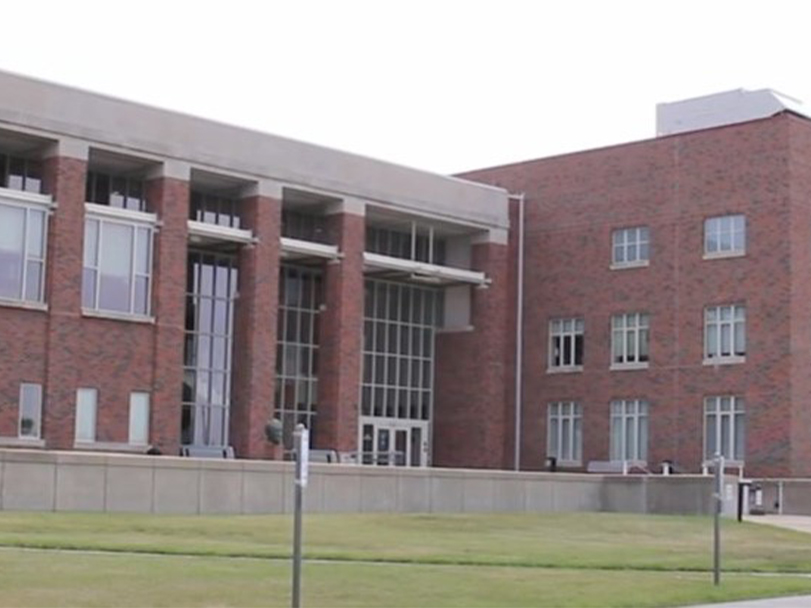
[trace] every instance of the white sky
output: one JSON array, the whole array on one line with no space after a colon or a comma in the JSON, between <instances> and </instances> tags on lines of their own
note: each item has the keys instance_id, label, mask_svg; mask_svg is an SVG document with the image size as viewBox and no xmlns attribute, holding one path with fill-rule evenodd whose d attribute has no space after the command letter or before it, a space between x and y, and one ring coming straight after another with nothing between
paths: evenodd
<instances>
[{"instance_id":1,"label":"white sky","mask_svg":"<svg viewBox=\"0 0 811 608\"><path fill-rule=\"evenodd\" d=\"M653 137L655 129L655 104L737 88L773 88L811 104L811 73L807 30L811 5L801 1L651 0L432 0L287 0L129 0L29 0L2 3L0 43L0 69L32 76L433 171L448 173Z\"/></svg>"}]
</instances>

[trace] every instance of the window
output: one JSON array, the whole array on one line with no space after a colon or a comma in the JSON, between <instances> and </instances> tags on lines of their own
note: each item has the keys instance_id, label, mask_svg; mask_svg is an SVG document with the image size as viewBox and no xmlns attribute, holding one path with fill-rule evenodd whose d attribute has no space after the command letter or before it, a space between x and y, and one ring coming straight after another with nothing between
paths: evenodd
<instances>
[{"instance_id":1,"label":"window","mask_svg":"<svg viewBox=\"0 0 811 608\"><path fill-rule=\"evenodd\" d=\"M744 401L741 397L729 396L714 396L705 398L705 448L704 453L706 461L712 459L718 452L726 459L740 462L744 461L745 445L745 432Z\"/></svg>"},{"instance_id":2,"label":"window","mask_svg":"<svg viewBox=\"0 0 811 608\"><path fill-rule=\"evenodd\" d=\"M582 456L582 426L581 422L582 414L580 405L573 402L555 402L548 405L547 456L555 457L559 463L580 463Z\"/></svg>"},{"instance_id":3,"label":"window","mask_svg":"<svg viewBox=\"0 0 811 608\"><path fill-rule=\"evenodd\" d=\"M286 450L293 450L293 433L297 423L303 423L309 430L311 440L318 439L318 397L320 308L323 301L323 279L320 269L283 265L280 270L275 394L274 399L274 411L283 424L283 443Z\"/></svg>"},{"instance_id":4,"label":"window","mask_svg":"<svg viewBox=\"0 0 811 608\"><path fill-rule=\"evenodd\" d=\"M554 370L578 370L582 368L584 346L583 341L584 323L583 319L573 318L571 319L559 319L550 321L549 369Z\"/></svg>"},{"instance_id":5,"label":"window","mask_svg":"<svg viewBox=\"0 0 811 608\"><path fill-rule=\"evenodd\" d=\"M705 363L734 362L742 361L746 353L746 308L742 305L725 305L705 308Z\"/></svg>"},{"instance_id":6,"label":"window","mask_svg":"<svg viewBox=\"0 0 811 608\"><path fill-rule=\"evenodd\" d=\"M16 157L5 154L0 154L0 187L28 192L41 193L42 189L42 174L41 163L35 160Z\"/></svg>"},{"instance_id":7,"label":"window","mask_svg":"<svg viewBox=\"0 0 811 608\"><path fill-rule=\"evenodd\" d=\"M76 407L75 430L75 441L80 442L95 442L96 436L97 393L97 390L92 388L81 388L77 389Z\"/></svg>"},{"instance_id":8,"label":"window","mask_svg":"<svg viewBox=\"0 0 811 608\"><path fill-rule=\"evenodd\" d=\"M150 394L146 392L133 392L130 394L129 411L129 443L133 445L148 445L149 435Z\"/></svg>"},{"instance_id":9,"label":"window","mask_svg":"<svg viewBox=\"0 0 811 608\"><path fill-rule=\"evenodd\" d=\"M238 288L239 272L236 255L191 250L187 256L187 274L184 360L184 378L182 390L181 439L183 445L218 447L228 446L233 361L235 305Z\"/></svg>"},{"instance_id":10,"label":"window","mask_svg":"<svg viewBox=\"0 0 811 608\"><path fill-rule=\"evenodd\" d=\"M616 400L611 403L611 425L610 452L612 461L634 461L647 462L648 426L648 403L643 400L633 399L635 400Z\"/></svg>"},{"instance_id":11,"label":"window","mask_svg":"<svg viewBox=\"0 0 811 608\"><path fill-rule=\"evenodd\" d=\"M446 254L446 241L436 236L432 226L424 226L412 221L410 230L403 231L373 226L368 226L366 230L365 250L368 252L403 259L441 265L445 264Z\"/></svg>"},{"instance_id":12,"label":"window","mask_svg":"<svg viewBox=\"0 0 811 608\"><path fill-rule=\"evenodd\" d=\"M322 243L326 243L327 239L326 218L322 215L287 209L282 210L282 236L295 239Z\"/></svg>"},{"instance_id":13,"label":"window","mask_svg":"<svg viewBox=\"0 0 811 608\"><path fill-rule=\"evenodd\" d=\"M82 295L82 304L85 309L147 316L150 312L153 224L91 216L85 221L84 260Z\"/></svg>"},{"instance_id":14,"label":"window","mask_svg":"<svg viewBox=\"0 0 811 608\"><path fill-rule=\"evenodd\" d=\"M86 202L135 211L143 212L147 210L144 182L139 178L110 175L98 172L89 171L87 175L86 188Z\"/></svg>"},{"instance_id":15,"label":"window","mask_svg":"<svg viewBox=\"0 0 811 608\"><path fill-rule=\"evenodd\" d=\"M24 383L20 386L19 409L19 420L18 437L28 439L40 439L41 433L42 386L38 384Z\"/></svg>"},{"instance_id":16,"label":"window","mask_svg":"<svg viewBox=\"0 0 811 608\"><path fill-rule=\"evenodd\" d=\"M235 228L240 228L240 219L238 205L238 201L230 198L201 193L196 191L192 191L190 201L190 219L196 221L228 227Z\"/></svg>"},{"instance_id":17,"label":"window","mask_svg":"<svg viewBox=\"0 0 811 608\"><path fill-rule=\"evenodd\" d=\"M28 302L43 302L44 276L48 209L39 203L27 204L0 197L0 298Z\"/></svg>"},{"instance_id":18,"label":"window","mask_svg":"<svg viewBox=\"0 0 811 608\"><path fill-rule=\"evenodd\" d=\"M706 257L724 257L744 254L746 247L746 223L744 215L729 215L705 219L704 225L705 241L704 252Z\"/></svg>"},{"instance_id":19,"label":"window","mask_svg":"<svg viewBox=\"0 0 811 608\"><path fill-rule=\"evenodd\" d=\"M648 344L649 340L649 315L642 313L630 313L612 316L612 367L646 367L649 360Z\"/></svg>"},{"instance_id":20,"label":"window","mask_svg":"<svg viewBox=\"0 0 811 608\"><path fill-rule=\"evenodd\" d=\"M612 249L613 247L612 267L624 267L643 266L648 264L649 258L649 231L648 227L633 227L614 230L612 236Z\"/></svg>"}]
</instances>

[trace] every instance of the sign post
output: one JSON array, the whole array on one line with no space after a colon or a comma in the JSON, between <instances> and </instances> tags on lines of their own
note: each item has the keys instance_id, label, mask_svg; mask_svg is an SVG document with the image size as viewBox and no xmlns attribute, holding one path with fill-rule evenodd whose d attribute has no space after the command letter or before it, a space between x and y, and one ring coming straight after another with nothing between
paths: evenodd
<instances>
[{"instance_id":1,"label":"sign post","mask_svg":"<svg viewBox=\"0 0 811 608\"><path fill-rule=\"evenodd\" d=\"M307 486L308 476L309 444L309 432L303 424L298 423L294 433L294 443L296 463L295 470L295 494L294 517L293 577L292 586L292 608L301 608L301 573L302 551L302 523L303 489Z\"/></svg>"},{"instance_id":2,"label":"sign post","mask_svg":"<svg viewBox=\"0 0 811 608\"><path fill-rule=\"evenodd\" d=\"M713 581L715 586L720 585L720 554L721 550L720 527L720 517L722 509L723 499L723 481L724 459L720 453L716 453L714 460L714 471L715 475L714 484L714 492L713 497L714 501L714 562Z\"/></svg>"}]
</instances>

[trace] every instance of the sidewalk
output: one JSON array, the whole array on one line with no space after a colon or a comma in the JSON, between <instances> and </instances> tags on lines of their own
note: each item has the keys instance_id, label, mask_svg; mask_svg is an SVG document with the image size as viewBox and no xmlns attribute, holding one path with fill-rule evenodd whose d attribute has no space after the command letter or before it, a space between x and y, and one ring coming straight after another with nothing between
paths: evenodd
<instances>
[{"instance_id":1,"label":"sidewalk","mask_svg":"<svg viewBox=\"0 0 811 608\"><path fill-rule=\"evenodd\" d=\"M751 600L736 602L695 605L684 608L806 608L811 607L811 596L795 596L791 597L772 598L757 600Z\"/></svg>"},{"instance_id":2,"label":"sidewalk","mask_svg":"<svg viewBox=\"0 0 811 608\"><path fill-rule=\"evenodd\" d=\"M771 525L790 529L811 534L811 517L807 516L785 515L749 515L744 518L745 521L753 523L759 523Z\"/></svg>"}]
</instances>

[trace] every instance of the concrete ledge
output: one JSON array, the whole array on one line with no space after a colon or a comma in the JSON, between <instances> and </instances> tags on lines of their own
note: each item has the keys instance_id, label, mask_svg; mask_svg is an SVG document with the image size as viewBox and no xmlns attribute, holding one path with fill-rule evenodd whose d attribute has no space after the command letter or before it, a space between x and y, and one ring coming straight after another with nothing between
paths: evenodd
<instances>
[{"instance_id":1,"label":"concrete ledge","mask_svg":"<svg viewBox=\"0 0 811 608\"><path fill-rule=\"evenodd\" d=\"M273 461L224 460L122 454L0 449L0 510L119 512L183 514L252 514L292 512L294 463ZM706 514L710 512L712 478L700 476L630 476L450 469L414 469L333 464L315 464L310 467L309 483L303 499L306 512L344 513L379 512L494 512L607 511L642 513L665 513ZM802 489L793 487L785 494L806 496Z\"/></svg>"}]
</instances>

